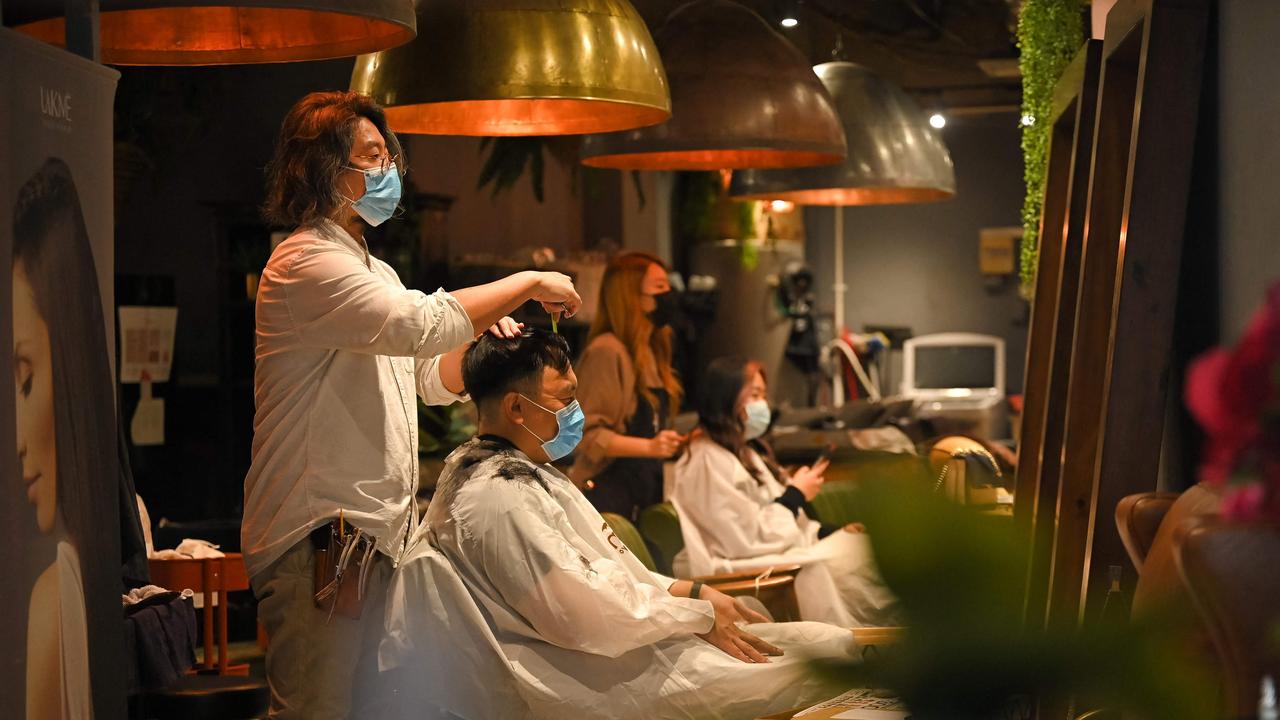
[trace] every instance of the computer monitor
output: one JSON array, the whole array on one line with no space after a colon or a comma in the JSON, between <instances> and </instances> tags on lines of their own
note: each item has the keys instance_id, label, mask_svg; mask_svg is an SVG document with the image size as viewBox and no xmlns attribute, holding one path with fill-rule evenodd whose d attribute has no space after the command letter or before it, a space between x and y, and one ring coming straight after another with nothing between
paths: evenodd
<instances>
[{"instance_id":1,"label":"computer monitor","mask_svg":"<svg viewBox=\"0 0 1280 720\"><path fill-rule=\"evenodd\" d=\"M904 343L902 394L907 397L929 401L1002 399L1005 393L1005 341L999 337L970 333L939 333L914 337Z\"/></svg>"}]
</instances>

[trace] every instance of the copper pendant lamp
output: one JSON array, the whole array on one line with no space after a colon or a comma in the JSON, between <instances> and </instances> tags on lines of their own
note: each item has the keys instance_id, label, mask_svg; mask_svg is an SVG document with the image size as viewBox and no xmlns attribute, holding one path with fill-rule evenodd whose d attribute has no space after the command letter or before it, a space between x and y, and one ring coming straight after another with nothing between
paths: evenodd
<instances>
[{"instance_id":1,"label":"copper pendant lamp","mask_svg":"<svg viewBox=\"0 0 1280 720\"><path fill-rule=\"evenodd\" d=\"M661 122L670 116L670 98L663 66L644 21L627 0L419 0L417 40L405 46L358 58L350 89L370 95L385 107L391 128L404 133L500 136L579 134L636 128Z\"/></svg>"},{"instance_id":2,"label":"copper pendant lamp","mask_svg":"<svg viewBox=\"0 0 1280 720\"><path fill-rule=\"evenodd\" d=\"M927 117L903 90L863 66L839 60L818 65L813 69L832 95L847 140L848 156L840 165L780 170L750 170L734 173L729 194L736 199L786 200L798 204L827 205L861 205L928 202L948 199L955 194L954 170L950 155L938 132L929 125Z\"/></svg>"},{"instance_id":3,"label":"copper pendant lamp","mask_svg":"<svg viewBox=\"0 0 1280 720\"><path fill-rule=\"evenodd\" d=\"M101 62L116 65L212 65L287 62L345 57L384 49L408 42L416 35L412 0L159 0L100 0ZM59 15L18 19L15 29L52 44L64 45L65 20L61 15L61 3L48 3Z\"/></svg>"},{"instance_id":4,"label":"copper pendant lamp","mask_svg":"<svg viewBox=\"0 0 1280 720\"><path fill-rule=\"evenodd\" d=\"M674 10L654 36L671 82L673 118L665 124L628 132L589 136L583 144L582 161L589 166L641 170L712 170L728 168L809 166L839 162L845 155L845 140L829 96L803 55L756 13L731 0L694 0Z\"/></svg>"}]
</instances>

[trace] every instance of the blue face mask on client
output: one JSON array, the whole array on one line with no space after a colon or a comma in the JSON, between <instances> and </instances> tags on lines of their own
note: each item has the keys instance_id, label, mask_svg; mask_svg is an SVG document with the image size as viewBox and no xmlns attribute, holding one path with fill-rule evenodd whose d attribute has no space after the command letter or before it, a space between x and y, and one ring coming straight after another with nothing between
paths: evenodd
<instances>
[{"instance_id":1,"label":"blue face mask on client","mask_svg":"<svg viewBox=\"0 0 1280 720\"><path fill-rule=\"evenodd\" d=\"M577 400L574 401L557 411L553 411L539 404L521 393L523 398L542 410L555 415L558 427L557 435L548 440L544 440L525 425L521 425L528 432L541 442L541 446L552 462L566 456L573 451L582 439L585 421L585 416Z\"/></svg>"},{"instance_id":2,"label":"blue face mask on client","mask_svg":"<svg viewBox=\"0 0 1280 720\"><path fill-rule=\"evenodd\" d=\"M363 173L365 181L365 192L360 198L352 202L352 208L369 224L376 227L391 218L400 201L402 192L400 173L394 162L385 172L380 168L365 169L350 168Z\"/></svg>"}]
</instances>

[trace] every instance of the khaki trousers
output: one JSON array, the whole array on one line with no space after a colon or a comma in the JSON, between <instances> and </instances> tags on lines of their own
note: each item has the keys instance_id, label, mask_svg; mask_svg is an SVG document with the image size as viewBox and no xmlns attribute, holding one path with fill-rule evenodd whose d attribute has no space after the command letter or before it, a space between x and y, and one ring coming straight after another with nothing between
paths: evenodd
<instances>
[{"instance_id":1,"label":"khaki trousers","mask_svg":"<svg viewBox=\"0 0 1280 720\"><path fill-rule=\"evenodd\" d=\"M305 538L260 574L250 579L258 604L258 614L268 636L266 670L271 692L270 718L316 720L379 717L382 698L375 697L378 677L377 650L383 634L384 603L391 572L390 559L376 552L368 575L361 618L352 619L316 608L314 601L313 574L314 552L310 538Z\"/></svg>"}]
</instances>

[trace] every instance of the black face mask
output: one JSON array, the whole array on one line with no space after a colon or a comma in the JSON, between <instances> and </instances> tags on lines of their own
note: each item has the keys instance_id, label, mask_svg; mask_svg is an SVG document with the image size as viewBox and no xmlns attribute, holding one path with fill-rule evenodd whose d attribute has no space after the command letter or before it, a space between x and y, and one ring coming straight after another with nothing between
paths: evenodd
<instances>
[{"instance_id":1,"label":"black face mask","mask_svg":"<svg viewBox=\"0 0 1280 720\"><path fill-rule=\"evenodd\" d=\"M655 309L649 312L647 316L651 323L657 328L667 327L675 319L678 309L678 300L675 292L668 291L663 293L652 296L656 303Z\"/></svg>"}]
</instances>

